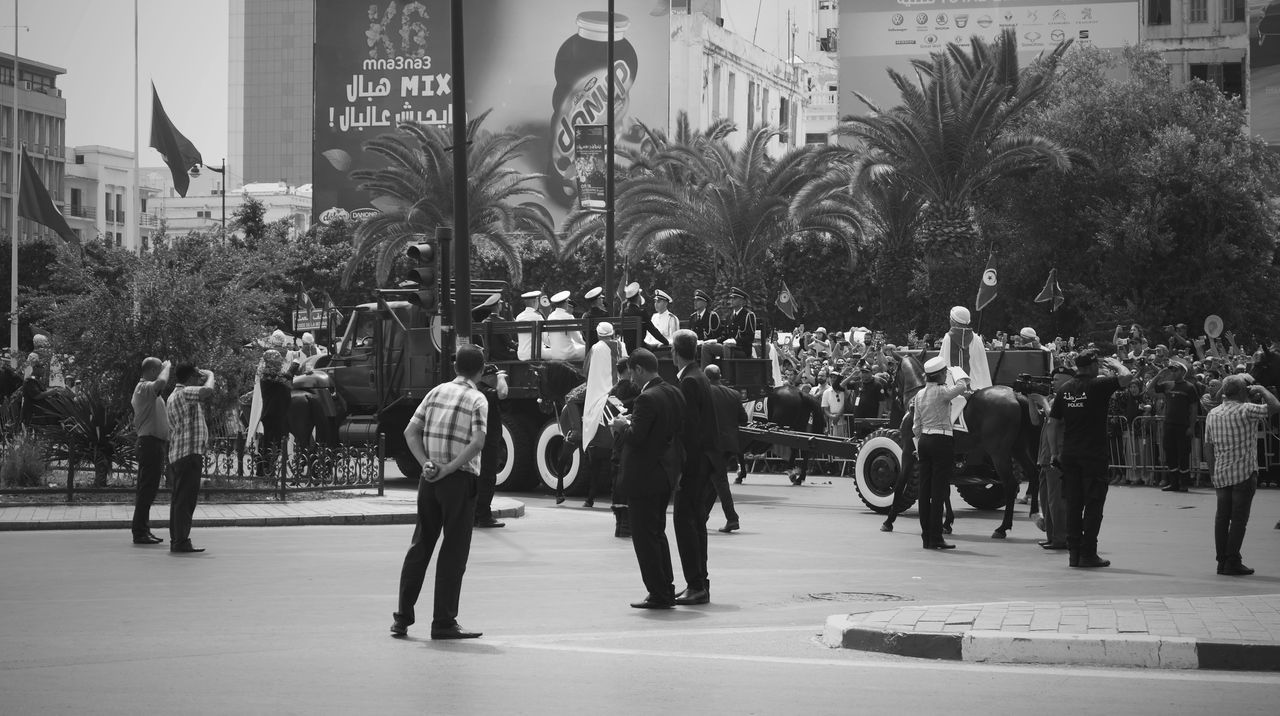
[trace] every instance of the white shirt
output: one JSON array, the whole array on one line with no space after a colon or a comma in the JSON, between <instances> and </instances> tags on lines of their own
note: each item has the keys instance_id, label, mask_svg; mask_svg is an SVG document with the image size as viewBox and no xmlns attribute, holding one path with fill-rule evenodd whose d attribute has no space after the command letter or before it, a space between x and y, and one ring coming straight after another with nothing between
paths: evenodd
<instances>
[{"instance_id":1,"label":"white shirt","mask_svg":"<svg viewBox=\"0 0 1280 716\"><path fill-rule=\"evenodd\" d=\"M650 319L653 326L667 339L669 344L672 340L675 332L679 331L679 318L674 314L669 311L662 312L653 314ZM656 346L661 345L657 340L650 335L646 334L646 344L650 346Z\"/></svg>"},{"instance_id":2,"label":"white shirt","mask_svg":"<svg viewBox=\"0 0 1280 716\"><path fill-rule=\"evenodd\" d=\"M544 357L551 360L580 360L585 357L586 347L580 331L564 331L557 330L544 332L544 340L545 346ZM558 307L548 316L546 320L573 320L574 316L566 310Z\"/></svg>"},{"instance_id":3,"label":"white shirt","mask_svg":"<svg viewBox=\"0 0 1280 716\"><path fill-rule=\"evenodd\" d=\"M519 360L528 360L532 359L533 337L532 331L528 330L518 331L518 348L517 355ZM519 322L542 321L545 319L535 308L527 307L514 319Z\"/></svg>"},{"instance_id":4,"label":"white shirt","mask_svg":"<svg viewBox=\"0 0 1280 716\"><path fill-rule=\"evenodd\" d=\"M846 396L846 391L835 391L831 386L827 386L821 397L821 405L824 411L829 415L840 415L844 413L844 408Z\"/></svg>"}]
</instances>

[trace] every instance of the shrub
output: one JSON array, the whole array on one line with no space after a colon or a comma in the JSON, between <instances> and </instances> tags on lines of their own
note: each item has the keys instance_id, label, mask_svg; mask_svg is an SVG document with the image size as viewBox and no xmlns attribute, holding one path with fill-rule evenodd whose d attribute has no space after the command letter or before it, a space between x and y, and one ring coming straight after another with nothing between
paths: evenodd
<instances>
[{"instance_id":1,"label":"shrub","mask_svg":"<svg viewBox=\"0 0 1280 716\"><path fill-rule=\"evenodd\" d=\"M5 441L0 449L4 452L0 456L0 484L9 487L35 487L40 485L42 476L46 473L47 467L40 443L35 439L19 434Z\"/></svg>"}]
</instances>

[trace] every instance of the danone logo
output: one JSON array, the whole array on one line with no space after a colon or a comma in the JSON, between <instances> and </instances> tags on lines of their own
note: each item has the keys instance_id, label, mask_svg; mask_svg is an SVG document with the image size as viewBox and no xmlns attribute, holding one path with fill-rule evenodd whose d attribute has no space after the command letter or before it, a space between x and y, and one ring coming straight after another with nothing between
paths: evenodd
<instances>
[{"instance_id":1,"label":"danone logo","mask_svg":"<svg viewBox=\"0 0 1280 716\"><path fill-rule=\"evenodd\" d=\"M381 213L378 209L366 207L354 210L350 214L351 220L359 221L369 219Z\"/></svg>"},{"instance_id":2,"label":"danone logo","mask_svg":"<svg viewBox=\"0 0 1280 716\"><path fill-rule=\"evenodd\" d=\"M349 215L347 211L339 207L332 207L320 214L320 220L323 224L328 225L338 221L346 220Z\"/></svg>"}]
</instances>

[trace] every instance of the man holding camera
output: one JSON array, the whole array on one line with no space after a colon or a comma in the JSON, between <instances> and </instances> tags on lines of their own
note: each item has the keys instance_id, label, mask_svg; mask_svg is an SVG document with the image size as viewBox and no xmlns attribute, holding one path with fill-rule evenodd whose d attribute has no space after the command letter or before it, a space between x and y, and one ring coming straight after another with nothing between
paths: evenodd
<instances>
[{"instance_id":1,"label":"man holding camera","mask_svg":"<svg viewBox=\"0 0 1280 716\"><path fill-rule=\"evenodd\" d=\"M476 385L485 368L482 350L472 345L459 346L454 359L456 378L433 388L419 405L404 432L407 446L422 468L417 498L417 521L411 544L404 560L399 587L399 601L390 630L393 636L404 636L415 621L415 608L436 543L443 536L437 569L431 639L467 639L480 637L482 633L463 630L457 621L461 585L469 555L482 453L488 428L488 402Z\"/></svg>"}]
</instances>

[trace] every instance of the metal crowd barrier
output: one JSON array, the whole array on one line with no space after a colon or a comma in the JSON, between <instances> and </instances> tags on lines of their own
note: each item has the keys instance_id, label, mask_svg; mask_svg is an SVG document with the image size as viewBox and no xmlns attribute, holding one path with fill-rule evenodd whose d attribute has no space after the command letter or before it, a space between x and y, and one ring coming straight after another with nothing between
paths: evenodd
<instances>
[{"instance_id":1,"label":"metal crowd barrier","mask_svg":"<svg viewBox=\"0 0 1280 716\"><path fill-rule=\"evenodd\" d=\"M1163 442L1164 418L1159 416L1139 416L1131 423L1122 416L1110 416L1108 426L1109 460L1111 469L1124 472L1124 478L1133 483L1153 484L1164 478L1168 472ZM1259 448L1259 467L1264 471L1280 465L1280 433L1270 421L1259 421L1257 436ZM1205 419L1203 414L1197 417L1191 451L1190 470L1197 480L1208 479L1207 464L1204 457L1203 442Z\"/></svg>"}]
</instances>

